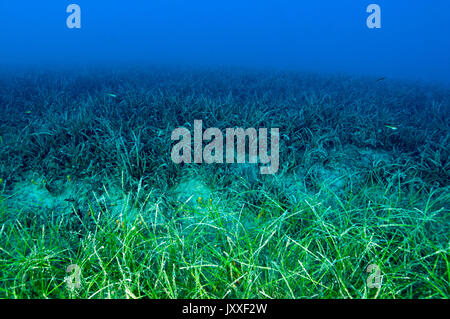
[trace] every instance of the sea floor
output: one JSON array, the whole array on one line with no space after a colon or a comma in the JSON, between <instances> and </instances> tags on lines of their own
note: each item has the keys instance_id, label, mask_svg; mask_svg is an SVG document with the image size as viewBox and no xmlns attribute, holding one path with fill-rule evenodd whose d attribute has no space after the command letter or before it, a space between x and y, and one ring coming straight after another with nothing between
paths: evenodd
<instances>
[{"instance_id":1,"label":"sea floor","mask_svg":"<svg viewBox=\"0 0 450 319\"><path fill-rule=\"evenodd\" d=\"M248 70L179 70L154 68L143 70L106 70L5 73L0 76L0 297L7 298L449 298L449 213L450 89L425 84L338 75L328 76L301 73ZM279 166L275 174L261 174L262 163L249 163L249 145L244 148L246 163L240 163L174 163L171 153L175 144L171 132L183 126L194 136L194 120L202 120L204 129L217 128L225 134L227 128L279 129L279 150L274 150L268 136L270 156L279 155Z\"/></svg>"}]
</instances>

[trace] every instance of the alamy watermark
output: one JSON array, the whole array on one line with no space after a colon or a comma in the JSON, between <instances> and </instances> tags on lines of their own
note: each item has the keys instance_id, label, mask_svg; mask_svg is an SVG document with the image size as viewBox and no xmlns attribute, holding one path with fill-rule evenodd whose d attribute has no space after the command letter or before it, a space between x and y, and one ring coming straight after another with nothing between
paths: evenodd
<instances>
[{"instance_id":1,"label":"alamy watermark","mask_svg":"<svg viewBox=\"0 0 450 319\"><path fill-rule=\"evenodd\" d=\"M254 128L226 128L225 155L224 154L224 138L221 130L217 128L208 128L203 133L203 124L202 120L194 120L193 163L224 163L224 156L226 163L234 163L236 158L236 163L245 163L248 153L248 162L254 164L269 164L260 168L260 174L275 174L279 168L279 128L271 128L270 155L268 153L268 132L267 128L260 128L258 131ZM192 145L191 132L187 129L183 127L174 130L171 135L171 139L179 142L173 146L171 153L172 161L177 164L192 162ZM211 141L212 141L203 148L203 141Z\"/></svg>"},{"instance_id":2,"label":"alamy watermark","mask_svg":"<svg viewBox=\"0 0 450 319\"><path fill-rule=\"evenodd\" d=\"M65 281L67 285L68 289L72 290L76 288L78 290L81 286L81 268L76 264L71 264L66 268L66 272L70 274L69 276L65 277Z\"/></svg>"},{"instance_id":3,"label":"alamy watermark","mask_svg":"<svg viewBox=\"0 0 450 319\"><path fill-rule=\"evenodd\" d=\"M382 284L382 279L381 270L379 266L375 264L371 264L366 268L366 272L370 273L370 274L367 279L366 282L368 288L381 288Z\"/></svg>"},{"instance_id":4,"label":"alamy watermark","mask_svg":"<svg viewBox=\"0 0 450 319\"><path fill-rule=\"evenodd\" d=\"M66 9L66 13L70 13L66 20L66 26L70 29L81 29L81 7L77 4L69 4ZM381 7L377 4L371 4L366 7L366 12L370 14L366 20L366 24L369 29L381 29Z\"/></svg>"},{"instance_id":5,"label":"alamy watermark","mask_svg":"<svg viewBox=\"0 0 450 319\"><path fill-rule=\"evenodd\" d=\"M381 9L379 5L377 4L371 4L367 7L366 12L370 14L366 20L366 24L369 29L375 29L373 28L380 29L381 27Z\"/></svg>"},{"instance_id":6,"label":"alamy watermark","mask_svg":"<svg viewBox=\"0 0 450 319\"><path fill-rule=\"evenodd\" d=\"M70 29L77 28L75 29L80 29L81 27L81 9L79 5L75 4L71 4L67 6L66 11L66 12L71 14L66 18L66 26Z\"/></svg>"}]
</instances>

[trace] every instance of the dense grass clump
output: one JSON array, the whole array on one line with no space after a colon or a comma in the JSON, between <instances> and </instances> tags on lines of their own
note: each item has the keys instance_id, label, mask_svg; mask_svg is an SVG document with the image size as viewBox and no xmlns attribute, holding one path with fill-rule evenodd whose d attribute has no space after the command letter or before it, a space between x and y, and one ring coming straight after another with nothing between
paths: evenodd
<instances>
[{"instance_id":1,"label":"dense grass clump","mask_svg":"<svg viewBox=\"0 0 450 319\"><path fill-rule=\"evenodd\" d=\"M94 71L71 74L62 72L3 74L0 79L0 296L6 298L448 298L450 277L449 256L449 183L450 91L444 88L367 78L327 77L297 73L242 70L151 70ZM174 164L170 158L172 130L181 126L191 128L195 119L202 119L205 127L280 128L280 169L276 175L261 175L256 164ZM80 288L69 289L65 280L67 266L75 264L81 269ZM381 285L373 288L368 283L368 265L378 265L382 275Z\"/></svg>"}]
</instances>

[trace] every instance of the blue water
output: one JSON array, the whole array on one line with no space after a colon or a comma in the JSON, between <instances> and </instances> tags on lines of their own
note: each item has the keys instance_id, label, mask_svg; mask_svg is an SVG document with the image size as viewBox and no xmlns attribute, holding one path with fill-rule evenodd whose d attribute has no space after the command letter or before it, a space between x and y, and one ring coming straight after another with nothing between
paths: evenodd
<instances>
[{"instance_id":1,"label":"blue water","mask_svg":"<svg viewBox=\"0 0 450 319\"><path fill-rule=\"evenodd\" d=\"M351 0L291 1L285 0L267 1L263 0L253 1L231 0L224 1L198 0L194 1L172 0L130 1L81 0L65 1L8 1L2 0L0 4L0 66L56 66L73 67L81 65L116 65L131 64L135 66L151 65L202 66L228 66L306 70L321 73L339 73L380 76L450 84L450 43L449 30L450 2L446 0L421 1L415 0L379 0L367 1ZM73 2L81 7L81 29L69 29L66 25L66 7ZM366 9L370 3L377 3L381 9L381 29L369 29L366 24L367 14Z\"/></svg>"}]
</instances>

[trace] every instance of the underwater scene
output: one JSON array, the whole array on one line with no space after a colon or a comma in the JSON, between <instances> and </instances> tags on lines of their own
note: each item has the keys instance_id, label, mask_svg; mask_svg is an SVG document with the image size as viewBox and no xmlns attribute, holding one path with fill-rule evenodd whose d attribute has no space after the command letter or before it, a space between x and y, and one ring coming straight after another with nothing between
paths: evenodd
<instances>
[{"instance_id":1,"label":"underwater scene","mask_svg":"<svg viewBox=\"0 0 450 319\"><path fill-rule=\"evenodd\" d=\"M336 2L239 1L159 1L130 4L106 1L50 2L44 5L26 1L25 11L19 3L2 3L0 70L0 299L27 299L31 298L130 299L447 299L450 295L449 235L450 231L450 40L442 38L450 9L449 2L393 1L348 1Z\"/></svg>"}]
</instances>

